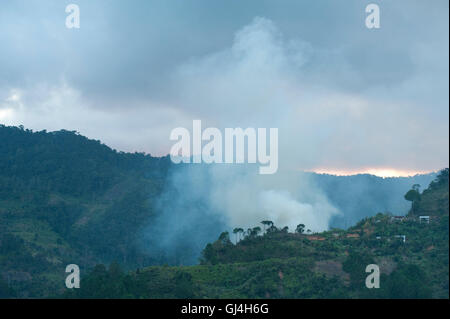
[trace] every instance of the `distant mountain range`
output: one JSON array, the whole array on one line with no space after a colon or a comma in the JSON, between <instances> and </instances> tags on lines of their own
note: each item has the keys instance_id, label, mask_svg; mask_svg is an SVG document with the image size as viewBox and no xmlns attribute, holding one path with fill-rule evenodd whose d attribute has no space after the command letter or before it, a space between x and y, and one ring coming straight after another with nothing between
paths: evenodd
<instances>
[{"instance_id":1,"label":"distant mountain range","mask_svg":"<svg viewBox=\"0 0 450 319\"><path fill-rule=\"evenodd\" d=\"M421 185L422 189L427 188L431 181L436 178L436 173L417 175L409 177L398 177L384 178L366 174L361 174L349 176L338 176L322 174L313 174L313 179L317 184L325 193L330 201L343 212L343 215L333 217L330 223L330 227L346 228L353 225L364 217L373 216L377 213L390 213L394 215L406 215L410 208L410 203L405 200L403 196L415 184Z\"/></svg>"}]
</instances>

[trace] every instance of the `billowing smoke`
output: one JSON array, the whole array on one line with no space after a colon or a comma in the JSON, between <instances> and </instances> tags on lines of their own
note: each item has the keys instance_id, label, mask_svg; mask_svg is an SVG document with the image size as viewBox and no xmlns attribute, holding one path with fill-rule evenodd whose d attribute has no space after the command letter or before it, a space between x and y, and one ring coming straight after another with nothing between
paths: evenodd
<instances>
[{"instance_id":1,"label":"billowing smoke","mask_svg":"<svg viewBox=\"0 0 450 319\"><path fill-rule=\"evenodd\" d=\"M172 262L195 262L205 244L216 239L220 232L237 227L247 228L259 226L262 220L272 220L277 227L288 226L292 232L300 222L313 231L321 231L328 228L330 218L339 212L319 189L312 184L306 175L293 174L292 168L301 163L296 145L304 144L306 135L298 132L299 122L293 120L294 107L298 107L297 99L299 92L296 73L309 57L311 49L309 45L300 41L285 41L271 20L256 18L252 23L238 32L231 48L191 61L180 67L173 78L177 91L174 104L181 105L194 116L202 120L203 127L232 128L278 128L280 133L279 144L279 171L273 175L258 175L257 165L232 164L202 165L196 164L174 167L165 192L157 206L158 218L149 226L147 238L151 237L156 244L151 253L167 257ZM191 123L180 122L180 126L190 129ZM211 112L215 113L212 118L201 116ZM299 119L303 124L314 117ZM307 160L309 152L305 152L302 157Z\"/></svg>"},{"instance_id":2,"label":"billowing smoke","mask_svg":"<svg viewBox=\"0 0 450 319\"><path fill-rule=\"evenodd\" d=\"M191 264L197 262L200 253L207 243L215 240L222 231L229 231L235 227L247 228L261 226L260 221L271 220L279 228L286 226L293 232L300 222L312 231L321 231L327 229L331 217L338 214L338 210L329 203L325 195L311 183L307 174L298 173L294 175L281 172L274 175L259 175L257 165L226 165L188 165L174 166L168 179L165 192L156 205L157 217L146 227L144 238L147 243L146 248L158 261L180 264Z\"/></svg>"},{"instance_id":3,"label":"billowing smoke","mask_svg":"<svg viewBox=\"0 0 450 319\"><path fill-rule=\"evenodd\" d=\"M211 188L211 180L207 170L197 165L185 166L172 166L168 175L163 194L158 199L154 206L155 215L144 228L142 246L150 255L156 264L166 263L175 264L193 264L197 262L201 251L208 241L214 240L226 227L226 217L209 204L208 195Z\"/></svg>"},{"instance_id":4,"label":"billowing smoke","mask_svg":"<svg viewBox=\"0 0 450 319\"><path fill-rule=\"evenodd\" d=\"M154 208L156 215L144 229L143 243L146 250L154 259L156 263L193 264L197 262L201 252L207 243L214 241L222 231L231 231L234 227L249 228L260 225L261 220L271 220L279 229L287 225L292 233L300 222L313 232L320 231L333 227L345 228L353 225L363 218L381 212L404 216L411 206L402 196L415 184L420 184L424 189L434 178L436 174L419 175L411 177L391 178L382 178L371 175L339 176L287 171L281 171L273 175L259 175L257 165L215 164L181 164L172 166L163 194L158 200Z\"/></svg>"},{"instance_id":5,"label":"billowing smoke","mask_svg":"<svg viewBox=\"0 0 450 319\"><path fill-rule=\"evenodd\" d=\"M330 221L341 216L345 205L336 206L328 199L333 192L352 194L351 188L336 190L329 186L327 194L309 174L299 172L317 167L348 166L357 167L396 164L388 157L399 147L392 141L409 141L418 131L398 131L398 121L386 121L384 109L389 109L389 114L403 111L375 98L340 90L330 83L323 83L316 76L326 71L308 64L311 60L318 59L322 68L339 60L332 52L316 50L309 44L297 39L286 39L269 19L258 18L236 33L232 47L201 57L192 59L178 68L173 74L170 105L175 105L183 110L183 115L173 120L174 127L192 128L192 120L201 119L203 127L230 128L279 128L279 171L273 175L259 175L256 166L239 164L225 165L186 164L174 167L166 186L166 190L155 209L157 218L146 228L146 237L151 254L171 263L195 263L206 243L213 241L223 231L238 227L245 228L259 226L262 220L272 220L277 227L288 226L291 232L300 222L312 231L321 231L330 227ZM349 75L353 74L347 64L341 62L339 72ZM407 122L410 112L402 113L402 119ZM363 198L348 197L349 201L357 202ZM376 212L364 210L367 216ZM357 212L359 206L351 208Z\"/></svg>"},{"instance_id":6,"label":"billowing smoke","mask_svg":"<svg viewBox=\"0 0 450 319\"><path fill-rule=\"evenodd\" d=\"M337 209L328 203L324 197L322 201L310 203L303 203L293 198L289 192L285 191L280 191L271 190L261 192L260 196L261 210L268 220L275 220L278 225L288 225L289 229L293 230L296 225L300 222L304 224L309 229L315 231L320 231L328 228L329 218L333 215L337 213Z\"/></svg>"},{"instance_id":7,"label":"billowing smoke","mask_svg":"<svg viewBox=\"0 0 450 319\"><path fill-rule=\"evenodd\" d=\"M263 220L272 220L277 227L288 226L292 232L299 223L304 224L313 231L321 231L327 229L330 217L338 213L337 209L330 204L324 194L310 182L309 177L303 174L283 171L273 175L258 175L256 169L248 166L234 167L212 166L208 173L213 177L214 184L210 199L211 204L217 206L227 218L229 227L241 227L245 228L257 226Z\"/></svg>"}]
</instances>

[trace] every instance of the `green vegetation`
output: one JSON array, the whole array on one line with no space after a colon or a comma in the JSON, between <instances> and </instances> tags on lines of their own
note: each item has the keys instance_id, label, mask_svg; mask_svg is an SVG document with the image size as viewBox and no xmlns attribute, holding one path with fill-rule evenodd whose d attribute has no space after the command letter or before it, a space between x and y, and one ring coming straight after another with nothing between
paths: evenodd
<instances>
[{"instance_id":1,"label":"green vegetation","mask_svg":"<svg viewBox=\"0 0 450 319\"><path fill-rule=\"evenodd\" d=\"M347 230L334 229L319 234L307 235L303 233L303 225L299 224L296 233L288 233L285 228L279 229L270 221L262 221L263 226L269 226L260 237L254 228L244 232L241 227L234 229L233 234L245 234L235 245L231 242L228 232L223 232L216 241L205 246L200 265L180 267L156 266L114 276L103 266L97 266L81 283L82 289L65 292L67 298L117 297L128 298L449 298L448 256L449 252L448 169L442 171L428 189L421 194L421 204L416 207L402 221L390 215L381 213L371 218L366 218ZM365 288L366 266L374 263L380 266L381 276L379 289L369 289ZM432 212L430 223L421 222L416 216Z\"/></svg>"},{"instance_id":2,"label":"green vegetation","mask_svg":"<svg viewBox=\"0 0 450 319\"><path fill-rule=\"evenodd\" d=\"M150 257L136 248L136 234L154 214L151 204L160 194L170 162L169 158L156 158L138 153L132 154L117 152L96 141L88 139L74 132L65 131L51 132L34 132L16 127L0 126L0 292L3 296L12 293L4 289L5 284L18 293L18 297L41 297L63 291L65 265L75 262L84 270L98 263L109 263L116 260L126 264L128 268L155 263Z\"/></svg>"},{"instance_id":3,"label":"green vegetation","mask_svg":"<svg viewBox=\"0 0 450 319\"><path fill-rule=\"evenodd\" d=\"M233 298L381 298L448 297L448 169L442 171L422 194L416 185L406 199L412 202L410 214L401 222L386 213L363 219L348 230L336 229L314 235L300 222L293 232L266 219L246 230L240 227L221 234L217 240L204 247L199 266L161 266L168 260L150 255L138 246L138 233L156 217L155 204L163 192L170 166L169 157L157 158L138 153L131 154L114 151L98 141L90 140L74 132L34 132L21 128L0 126L0 298L54 297L81 298ZM381 288L369 290L363 286L365 264L371 262L379 263L382 273ZM79 264L82 273L81 288L69 291L64 286L65 266L72 263ZM418 221L421 215L431 216L430 224ZM381 200L386 190L376 195ZM341 201L350 201L340 194ZM181 253L191 253L186 248Z\"/></svg>"}]
</instances>

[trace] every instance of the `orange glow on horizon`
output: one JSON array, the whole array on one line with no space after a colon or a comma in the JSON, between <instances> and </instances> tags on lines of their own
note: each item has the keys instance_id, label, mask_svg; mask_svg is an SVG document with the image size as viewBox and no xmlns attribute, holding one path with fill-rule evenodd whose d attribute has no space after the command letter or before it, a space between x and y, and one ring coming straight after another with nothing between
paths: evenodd
<instances>
[{"instance_id":1,"label":"orange glow on horizon","mask_svg":"<svg viewBox=\"0 0 450 319\"><path fill-rule=\"evenodd\" d=\"M345 176L361 174L369 174L384 178L393 177L406 177L413 176L419 174L426 174L434 172L432 171L422 171L406 170L402 170L391 168L376 168L356 169L352 170L330 169L325 169L318 168L310 171L321 174L327 174L341 176Z\"/></svg>"}]
</instances>

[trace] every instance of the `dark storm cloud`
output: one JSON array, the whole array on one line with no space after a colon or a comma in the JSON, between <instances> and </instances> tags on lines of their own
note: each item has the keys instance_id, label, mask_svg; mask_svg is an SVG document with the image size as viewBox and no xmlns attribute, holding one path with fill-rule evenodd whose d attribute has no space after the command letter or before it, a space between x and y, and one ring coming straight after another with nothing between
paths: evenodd
<instances>
[{"instance_id":1,"label":"dark storm cloud","mask_svg":"<svg viewBox=\"0 0 450 319\"><path fill-rule=\"evenodd\" d=\"M124 150L142 150L161 154L169 150L168 134L173 127L189 124L193 118L207 119L219 126L232 126L238 121L258 125L277 121L280 130L296 136L295 148L291 139L284 142L284 150L300 149L300 154L285 156L301 168L311 168L315 165L333 167L395 166L410 165L407 169L427 170L440 168L448 163L448 1L377 1L381 10L381 30L368 30L364 25L366 1L299 1L239 0L217 1L198 0L148 1L88 0L69 1L2 1L0 13L0 121L40 129L72 128ZM81 28L73 31L65 28L65 6L70 2L79 4L81 12ZM255 103L265 111L254 120L249 118ZM276 59L267 59L258 64L260 54L275 52ZM299 130L288 119L297 115ZM280 104L286 105L282 114L277 113ZM253 41L255 35L263 35L260 42ZM259 102L262 90L266 102ZM228 110L225 118L222 111L226 104ZM235 49L244 47L240 56Z\"/></svg>"},{"instance_id":2,"label":"dark storm cloud","mask_svg":"<svg viewBox=\"0 0 450 319\"><path fill-rule=\"evenodd\" d=\"M73 1L80 6L82 17L82 27L78 30L69 30L64 27L66 1L5 1L0 16L2 49L1 58L3 85L19 85L25 82L42 81L54 82L64 78L76 87L93 94L105 95L134 93L138 95L159 92L167 80L167 75L173 67L194 56L199 56L222 49L232 41L234 33L258 15L272 20L286 37L299 38L320 49L336 51L334 55L323 56L319 54L311 61L310 74L320 70L320 77L327 76L330 82L336 82L336 78L342 71L341 66L344 62L357 75L340 78L339 83L353 89L376 85L387 85L405 80L416 70L410 51L420 41L435 42L443 36L447 3L443 1L434 1L425 5L412 1L380 2L383 22L382 29L369 33L364 24L364 1L293 1L200 1L89 1Z\"/></svg>"}]
</instances>

